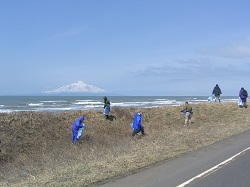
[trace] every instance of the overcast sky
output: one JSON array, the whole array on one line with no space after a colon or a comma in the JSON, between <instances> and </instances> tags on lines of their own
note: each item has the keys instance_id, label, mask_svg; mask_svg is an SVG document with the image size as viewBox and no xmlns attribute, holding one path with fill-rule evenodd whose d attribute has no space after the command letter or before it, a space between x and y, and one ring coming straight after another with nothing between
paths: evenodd
<instances>
[{"instance_id":1,"label":"overcast sky","mask_svg":"<svg viewBox=\"0 0 250 187\"><path fill-rule=\"evenodd\" d=\"M197 0L75 0L0 0L0 60L1 64L0 83L0 95L13 95L39 93L46 90L52 90L61 86L74 83L80 80L86 83L100 88L112 93L127 95L160 95L173 96L177 95L210 96L214 86L218 83L222 91L222 95L237 96L240 88L244 87L250 91L250 0L211 0L207 1Z\"/></svg>"}]
</instances>

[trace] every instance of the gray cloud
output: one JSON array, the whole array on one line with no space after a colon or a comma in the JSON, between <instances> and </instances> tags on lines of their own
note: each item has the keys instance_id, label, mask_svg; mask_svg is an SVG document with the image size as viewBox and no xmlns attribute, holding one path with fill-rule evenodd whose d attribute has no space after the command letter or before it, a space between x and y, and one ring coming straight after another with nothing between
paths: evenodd
<instances>
[{"instance_id":1,"label":"gray cloud","mask_svg":"<svg viewBox=\"0 0 250 187\"><path fill-rule=\"evenodd\" d=\"M239 63L227 62L223 61L222 63L217 63L218 59L197 59L199 60L193 59L189 59L187 60L181 60L170 63L167 63L161 66L149 66L137 71L131 72L134 77L139 78L148 78L161 79L165 81L172 82L172 81L177 82L191 80L196 80L210 78L227 78L240 77L244 76L249 77L250 75L248 71L250 65L242 63L241 66Z\"/></svg>"},{"instance_id":2,"label":"gray cloud","mask_svg":"<svg viewBox=\"0 0 250 187\"><path fill-rule=\"evenodd\" d=\"M201 50L201 53L204 54L208 54L214 56L226 58L233 58L231 59L240 58L250 58L250 38L248 38L244 41L236 42L235 43L227 44L220 46L218 46L213 48Z\"/></svg>"}]
</instances>

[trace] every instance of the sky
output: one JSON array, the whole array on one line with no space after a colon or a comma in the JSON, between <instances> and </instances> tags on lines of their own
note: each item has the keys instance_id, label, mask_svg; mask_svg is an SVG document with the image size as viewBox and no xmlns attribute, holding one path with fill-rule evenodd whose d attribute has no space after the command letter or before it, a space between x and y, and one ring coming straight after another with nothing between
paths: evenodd
<instances>
[{"instance_id":1,"label":"sky","mask_svg":"<svg viewBox=\"0 0 250 187\"><path fill-rule=\"evenodd\" d=\"M215 85L219 85L222 91L222 96L237 96L241 86L250 91L250 6L250 0L211 0L207 1L195 0L63 0L21 0L0 0L0 62L1 66L0 81L0 95L27 95L55 89L59 87L81 81L105 90L110 93L137 96L210 96Z\"/></svg>"}]
</instances>

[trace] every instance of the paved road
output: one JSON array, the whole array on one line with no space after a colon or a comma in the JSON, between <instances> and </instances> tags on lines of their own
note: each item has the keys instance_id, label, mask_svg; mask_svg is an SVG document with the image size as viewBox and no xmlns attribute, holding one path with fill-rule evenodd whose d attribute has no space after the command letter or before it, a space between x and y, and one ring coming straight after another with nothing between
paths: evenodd
<instances>
[{"instance_id":1,"label":"paved road","mask_svg":"<svg viewBox=\"0 0 250 187\"><path fill-rule=\"evenodd\" d=\"M192 181L187 185L184 187L219 187L249 187L250 185L250 151L249 149L245 151L244 151L235 157L231 160L229 159L227 163L221 165L221 167L216 168L211 172L209 172L209 175L204 175L204 176Z\"/></svg>"},{"instance_id":2,"label":"paved road","mask_svg":"<svg viewBox=\"0 0 250 187\"><path fill-rule=\"evenodd\" d=\"M175 159L170 160L153 167L145 169L141 171L119 179L112 179L101 184L94 185L97 187L165 187L172 187L181 186L187 181L216 166L234 156L240 152L246 149L250 146L250 130L243 133L229 138L214 144L210 146L205 147L196 151L185 154ZM245 156L241 154L237 157L237 161L239 157L244 160L236 162L232 162L224 169L218 175L216 181L222 181L222 176L230 177L228 168L230 167L235 170L235 173L242 173L241 169L242 165L248 167L243 163L247 162L250 163L247 155L250 154L250 151L246 151ZM208 182L206 180L211 181L210 177L216 175L217 171L211 174L206 178L202 177L202 181L204 185ZM246 170L240 179L247 178L248 183L249 185L250 172L249 170ZM194 180L185 186L192 187L194 185L201 186L201 184L195 182L199 180ZM220 186L210 182L208 186ZM244 184L242 181L242 187ZM237 169L236 171L235 166Z\"/></svg>"}]
</instances>

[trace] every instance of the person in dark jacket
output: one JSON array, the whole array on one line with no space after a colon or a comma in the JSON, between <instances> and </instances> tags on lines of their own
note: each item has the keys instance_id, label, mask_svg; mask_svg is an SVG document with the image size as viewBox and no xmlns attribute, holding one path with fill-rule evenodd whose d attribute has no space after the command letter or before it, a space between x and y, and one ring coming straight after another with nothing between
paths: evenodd
<instances>
[{"instance_id":1,"label":"person in dark jacket","mask_svg":"<svg viewBox=\"0 0 250 187\"><path fill-rule=\"evenodd\" d=\"M103 113L106 117L106 119L109 119L110 107L110 102L107 98L106 96L103 97L104 101L104 108Z\"/></svg>"},{"instance_id":2,"label":"person in dark jacket","mask_svg":"<svg viewBox=\"0 0 250 187\"><path fill-rule=\"evenodd\" d=\"M247 107L247 102L248 94L247 90L246 90L242 87L239 92L239 98L240 98L242 103L242 107L248 108Z\"/></svg>"},{"instance_id":3,"label":"person in dark jacket","mask_svg":"<svg viewBox=\"0 0 250 187\"><path fill-rule=\"evenodd\" d=\"M140 131L143 136L145 135L144 128L141 123L142 117L142 112L140 111L141 112L136 112L136 114L134 116L132 128L133 129L132 136L133 137L138 133L139 133Z\"/></svg>"},{"instance_id":4,"label":"person in dark jacket","mask_svg":"<svg viewBox=\"0 0 250 187\"><path fill-rule=\"evenodd\" d=\"M213 90L212 95L216 96L215 97L215 102L218 100L220 103L220 96L222 93L220 88L217 83Z\"/></svg>"},{"instance_id":5,"label":"person in dark jacket","mask_svg":"<svg viewBox=\"0 0 250 187\"><path fill-rule=\"evenodd\" d=\"M84 116L79 117L76 121L75 119L75 122L73 124L71 130L72 128L72 143L75 144L77 143L85 128L85 124L82 124L83 120L84 120Z\"/></svg>"}]
</instances>

